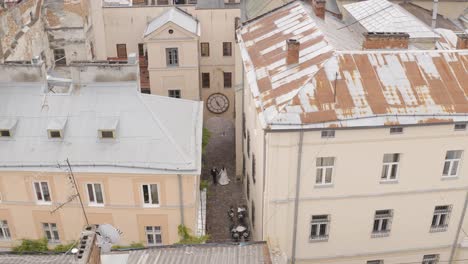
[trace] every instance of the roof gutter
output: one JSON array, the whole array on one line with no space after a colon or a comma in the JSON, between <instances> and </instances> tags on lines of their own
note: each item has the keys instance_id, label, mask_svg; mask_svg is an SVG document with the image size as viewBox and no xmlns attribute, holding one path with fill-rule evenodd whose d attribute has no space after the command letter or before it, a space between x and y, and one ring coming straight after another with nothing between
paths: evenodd
<instances>
[{"instance_id":1,"label":"roof gutter","mask_svg":"<svg viewBox=\"0 0 468 264\"><path fill-rule=\"evenodd\" d=\"M132 166L121 165L111 164L75 164L72 166L77 167L112 167L121 168L134 169L153 170L170 171L177 172L196 173L196 169L189 170L189 169L178 170L176 169L158 168L154 167ZM19 165L4 165L0 164L0 168L55 168L59 169L58 165L45 164L41 164Z\"/></svg>"}]
</instances>

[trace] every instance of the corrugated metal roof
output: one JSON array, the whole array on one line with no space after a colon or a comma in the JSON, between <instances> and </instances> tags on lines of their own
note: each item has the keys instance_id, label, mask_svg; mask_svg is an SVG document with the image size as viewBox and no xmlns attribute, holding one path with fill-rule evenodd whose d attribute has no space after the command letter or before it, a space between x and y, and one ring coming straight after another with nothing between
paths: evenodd
<instances>
[{"instance_id":1,"label":"corrugated metal roof","mask_svg":"<svg viewBox=\"0 0 468 264\"><path fill-rule=\"evenodd\" d=\"M409 34L411 38L434 38L439 37L429 27L411 14L396 4L394 4L386 0L368 0L345 5L343 7L369 32L404 32Z\"/></svg>"},{"instance_id":2,"label":"corrugated metal roof","mask_svg":"<svg viewBox=\"0 0 468 264\"><path fill-rule=\"evenodd\" d=\"M197 20L189 14L183 11L176 7L171 7L166 11L156 18L149 23L145 31L144 36L147 36L169 22L171 22L175 24L196 35L200 35L199 25Z\"/></svg>"},{"instance_id":3,"label":"corrugated metal roof","mask_svg":"<svg viewBox=\"0 0 468 264\"><path fill-rule=\"evenodd\" d=\"M268 247L264 241L244 244L210 244L161 247L139 250L120 252L114 252L107 254L101 256L102 264L141 264L145 263L164 264L174 264L172 263L182 264L250 264L271 263Z\"/></svg>"},{"instance_id":4,"label":"corrugated metal roof","mask_svg":"<svg viewBox=\"0 0 468 264\"><path fill-rule=\"evenodd\" d=\"M74 255L52 254L54 255L22 255L4 254L0 254L0 264L74 264L76 263Z\"/></svg>"},{"instance_id":5,"label":"corrugated metal roof","mask_svg":"<svg viewBox=\"0 0 468 264\"><path fill-rule=\"evenodd\" d=\"M468 51L420 51L416 50L384 51L337 51L328 43L302 3L295 2L245 24L238 32L241 52L249 85L263 126L278 129L288 128L325 127L377 126L391 124L409 124L463 121L468 120ZM301 43L299 64L286 65L286 40L292 38L298 39Z\"/></svg>"},{"instance_id":6,"label":"corrugated metal roof","mask_svg":"<svg viewBox=\"0 0 468 264\"><path fill-rule=\"evenodd\" d=\"M121 83L94 83L77 87L69 94L44 93L40 84L30 84L12 83L2 84L0 88L0 120L4 118L17 120L11 138L0 137L0 168L11 168L20 169L32 166L48 166L52 169L57 167L57 162L62 162L68 157L75 171L165 173L200 174L202 110L202 102L191 101L160 96L142 94L138 92L135 83L123 82ZM62 139L52 139L48 137L47 129L54 120L65 120ZM115 139L101 139L98 135L98 129L112 129L115 128L116 135Z\"/></svg>"}]
</instances>

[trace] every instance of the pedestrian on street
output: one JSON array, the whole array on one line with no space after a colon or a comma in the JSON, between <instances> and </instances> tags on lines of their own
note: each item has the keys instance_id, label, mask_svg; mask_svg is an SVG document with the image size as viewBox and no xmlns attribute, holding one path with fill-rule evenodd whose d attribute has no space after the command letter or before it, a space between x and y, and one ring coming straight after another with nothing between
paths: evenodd
<instances>
[{"instance_id":1,"label":"pedestrian on street","mask_svg":"<svg viewBox=\"0 0 468 264\"><path fill-rule=\"evenodd\" d=\"M211 174L213 181L213 185L216 185L217 183L217 177L218 171L216 167L213 167L211 170Z\"/></svg>"}]
</instances>

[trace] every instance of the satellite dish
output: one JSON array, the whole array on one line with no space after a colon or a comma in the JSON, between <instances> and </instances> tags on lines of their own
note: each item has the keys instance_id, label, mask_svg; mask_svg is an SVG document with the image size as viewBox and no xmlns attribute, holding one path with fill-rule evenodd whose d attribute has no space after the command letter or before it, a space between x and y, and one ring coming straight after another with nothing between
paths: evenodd
<instances>
[{"instance_id":1,"label":"satellite dish","mask_svg":"<svg viewBox=\"0 0 468 264\"><path fill-rule=\"evenodd\" d=\"M72 254L76 254L79 250L77 248L73 248L71 251Z\"/></svg>"},{"instance_id":2,"label":"satellite dish","mask_svg":"<svg viewBox=\"0 0 468 264\"><path fill-rule=\"evenodd\" d=\"M97 244L101 249L102 252L110 252L112 245L118 243L120 239L120 231L111 225L109 224L100 224L96 230L97 238Z\"/></svg>"}]
</instances>

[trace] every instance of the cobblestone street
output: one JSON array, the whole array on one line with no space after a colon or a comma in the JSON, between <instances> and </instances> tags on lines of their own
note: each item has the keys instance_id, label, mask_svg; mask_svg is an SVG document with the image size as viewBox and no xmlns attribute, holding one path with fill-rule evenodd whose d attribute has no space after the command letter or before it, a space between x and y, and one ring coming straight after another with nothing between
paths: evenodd
<instances>
[{"instance_id":1,"label":"cobblestone street","mask_svg":"<svg viewBox=\"0 0 468 264\"><path fill-rule=\"evenodd\" d=\"M213 118L207 121L206 127L211 131L211 137L206 149L204 164L202 171L202 179L209 181L210 185L208 190L207 205L207 232L211 237L210 242L231 241L229 229L230 223L227 214L230 205L238 206L246 204L243 192L242 183L236 179L235 172L235 130L234 126L231 122L218 118ZM227 170L228 176L231 181L229 184L224 186L218 185L213 186L212 178L210 174L210 169L215 166L219 169L225 166Z\"/></svg>"}]
</instances>

